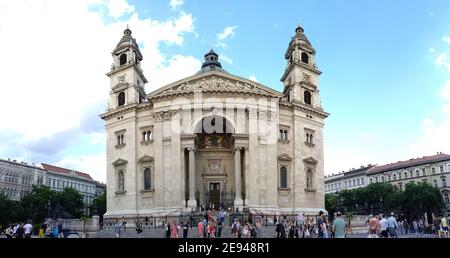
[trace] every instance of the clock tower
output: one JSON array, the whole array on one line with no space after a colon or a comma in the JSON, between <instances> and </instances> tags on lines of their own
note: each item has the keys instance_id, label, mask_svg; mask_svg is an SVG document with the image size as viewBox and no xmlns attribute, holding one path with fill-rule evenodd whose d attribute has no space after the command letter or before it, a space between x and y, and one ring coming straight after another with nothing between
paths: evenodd
<instances>
[{"instance_id":1,"label":"clock tower","mask_svg":"<svg viewBox=\"0 0 450 258\"><path fill-rule=\"evenodd\" d=\"M135 39L131 36L132 32L127 26L121 39L113 51L112 54L114 60L110 72L106 74L110 79L110 87L111 85L110 97L107 110L108 111L124 106L145 102L146 96L144 85L148 82L144 75L140 64L143 59L142 53L140 52L139 47Z\"/></svg>"}]
</instances>

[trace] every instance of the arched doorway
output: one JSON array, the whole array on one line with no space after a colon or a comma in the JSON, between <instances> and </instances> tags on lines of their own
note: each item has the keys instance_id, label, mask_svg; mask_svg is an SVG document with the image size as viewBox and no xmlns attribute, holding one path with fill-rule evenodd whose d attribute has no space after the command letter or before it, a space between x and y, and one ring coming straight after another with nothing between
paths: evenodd
<instances>
[{"instance_id":1,"label":"arched doorway","mask_svg":"<svg viewBox=\"0 0 450 258\"><path fill-rule=\"evenodd\" d=\"M234 200L233 186L234 176L234 158L233 154L234 146L234 141L233 136L235 131L230 121L221 116L214 115L205 117L197 124L195 128L196 170L196 175L199 194L199 201L200 205L207 209L211 209L215 210L231 208Z\"/></svg>"}]
</instances>

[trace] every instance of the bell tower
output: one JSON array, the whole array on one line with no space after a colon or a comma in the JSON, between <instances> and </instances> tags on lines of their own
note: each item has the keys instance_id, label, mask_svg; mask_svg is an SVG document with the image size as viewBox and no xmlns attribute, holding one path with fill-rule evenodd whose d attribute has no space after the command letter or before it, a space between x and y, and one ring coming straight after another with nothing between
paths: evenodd
<instances>
[{"instance_id":1,"label":"bell tower","mask_svg":"<svg viewBox=\"0 0 450 258\"><path fill-rule=\"evenodd\" d=\"M304 104L316 108L321 109L321 104L318 87L318 80L321 73L318 69L316 64L315 57L316 52L307 38L301 25L298 25L286 51L285 57L287 64L284 74L281 79L284 85L284 99L290 102L295 102Z\"/></svg>"},{"instance_id":2,"label":"bell tower","mask_svg":"<svg viewBox=\"0 0 450 258\"><path fill-rule=\"evenodd\" d=\"M131 36L132 32L127 26L121 39L113 51L112 54L114 60L110 72L106 74L110 79L110 84L111 88L110 93L110 97L107 110L108 111L124 106L145 102L146 96L144 85L148 82L144 75L140 64L143 59L142 53L140 52L139 47L135 39Z\"/></svg>"}]
</instances>

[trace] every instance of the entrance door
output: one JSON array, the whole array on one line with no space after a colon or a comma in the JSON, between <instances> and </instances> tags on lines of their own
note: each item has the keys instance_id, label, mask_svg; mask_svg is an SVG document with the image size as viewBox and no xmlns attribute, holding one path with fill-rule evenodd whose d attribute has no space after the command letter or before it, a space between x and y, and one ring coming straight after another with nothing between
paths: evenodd
<instances>
[{"instance_id":1,"label":"entrance door","mask_svg":"<svg viewBox=\"0 0 450 258\"><path fill-rule=\"evenodd\" d=\"M218 210L220 207L220 183L210 183L209 187L210 201L210 207L215 210Z\"/></svg>"}]
</instances>

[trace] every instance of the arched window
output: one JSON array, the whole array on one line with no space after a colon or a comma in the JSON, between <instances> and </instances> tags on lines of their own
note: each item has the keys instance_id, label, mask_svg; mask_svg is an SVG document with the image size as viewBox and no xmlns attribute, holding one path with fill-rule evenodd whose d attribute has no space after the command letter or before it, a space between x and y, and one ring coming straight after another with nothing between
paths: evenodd
<instances>
[{"instance_id":1,"label":"arched window","mask_svg":"<svg viewBox=\"0 0 450 258\"><path fill-rule=\"evenodd\" d=\"M121 139L120 135L117 135L117 145L120 145L121 143Z\"/></svg>"},{"instance_id":2,"label":"arched window","mask_svg":"<svg viewBox=\"0 0 450 258\"><path fill-rule=\"evenodd\" d=\"M150 168L146 168L144 171L144 190L151 190L151 170Z\"/></svg>"},{"instance_id":3,"label":"arched window","mask_svg":"<svg viewBox=\"0 0 450 258\"><path fill-rule=\"evenodd\" d=\"M124 135L120 135L120 144L124 144Z\"/></svg>"},{"instance_id":4,"label":"arched window","mask_svg":"<svg viewBox=\"0 0 450 258\"><path fill-rule=\"evenodd\" d=\"M311 133L310 135L309 138L310 136L309 143L312 144L313 144L313 136Z\"/></svg>"},{"instance_id":5,"label":"arched window","mask_svg":"<svg viewBox=\"0 0 450 258\"><path fill-rule=\"evenodd\" d=\"M124 172L122 171L120 171L118 175L118 191L123 191L125 190L124 185Z\"/></svg>"},{"instance_id":6,"label":"arched window","mask_svg":"<svg viewBox=\"0 0 450 258\"><path fill-rule=\"evenodd\" d=\"M280 130L280 136L279 136L282 141L284 139L284 135L283 130Z\"/></svg>"},{"instance_id":7,"label":"arched window","mask_svg":"<svg viewBox=\"0 0 450 258\"><path fill-rule=\"evenodd\" d=\"M280 171L280 188L287 188L287 168L285 166L281 166Z\"/></svg>"},{"instance_id":8,"label":"arched window","mask_svg":"<svg viewBox=\"0 0 450 258\"><path fill-rule=\"evenodd\" d=\"M287 140L288 140L288 132L286 129L284 132L284 139Z\"/></svg>"},{"instance_id":9,"label":"arched window","mask_svg":"<svg viewBox=\"0 0 450 258\"><path fill-rule=\"evenodd\" d=\"M152 135L151 131L147 131L147 138L148 140L152 140Z\"/></svg>"},{"instance_id":10,"label":"arched window","mask_svg":"<svg viewBox=\"0 0 450 258\"><path fill-rule=\"evenodd\" d=\"M306 133L306 142L309 143L311 142L309 142L310 140L310 134L308 133Z\"/></svg>"},{"instance_id":11,"label":"arched window","mask_svg":"<svg viewBox=\"0 0 450 258\"><path fill-rule=\"evenodd\" d=\"M125 105L125 94L124 92L120 92L118 96L118 106L122 106Z\"/></svg>"},{"instance_id":12,"label":"arched window","mask_svg":"<svg viewBox=\"0 0 450 258\"><path fill-rule=\"evenodd\" d=\"M301 55L301 59L303 63L309 64L309 57L307 53L303 52Z\"/></svg>"},{"instance_id":13,"label":"arched window","mask_svg":"<svg viewBox=\"0 0 450 258\"><path fill-rule=\"evenodd\" d=\"M125 53L121 55L120 58L120 65L122 65L126 64L127 60L127 56Z\"/></svg>"},{"instance_id":14,"label":"arched window","mask_svg":"<svg viewBox=\"0 0 450 258\"><path fill-rule=\"evenodd\" d=\"M307 91L305 91L304 94L304 100L305 104L311 105L312 103L312 99L311 92Z\"/></svg>"},{"instance_id":15,"label":"arched window","mask_svg":"<svg viewBox=\"0 0 450 258\"><path fill-rule=\"evenodd\" d=\"M147 137L147 132L144 131L143 134L143 141L147 141L148 137L147 139L148 135Z\"/></svg>"},{"instance_id":16,"label":"arched window","mask_svg":"<svg viewBox=\"0 0 450 258\"><path fill-rule=\"evenodd\" d=\"M307 183L306 185L307 189L313 189L313 173L312 169L308 169L307 172Z\"/></svg>"},{"instance_id":17,"label":"arched window","mask_svg":"<svg viewBox=\"0 0 450 258\"><path fill-rule=\"evenodd\" d=\"M395 173L391 176L393 176L393 180L396 180L396 174Z\"/></svg>"}]
</instances>

